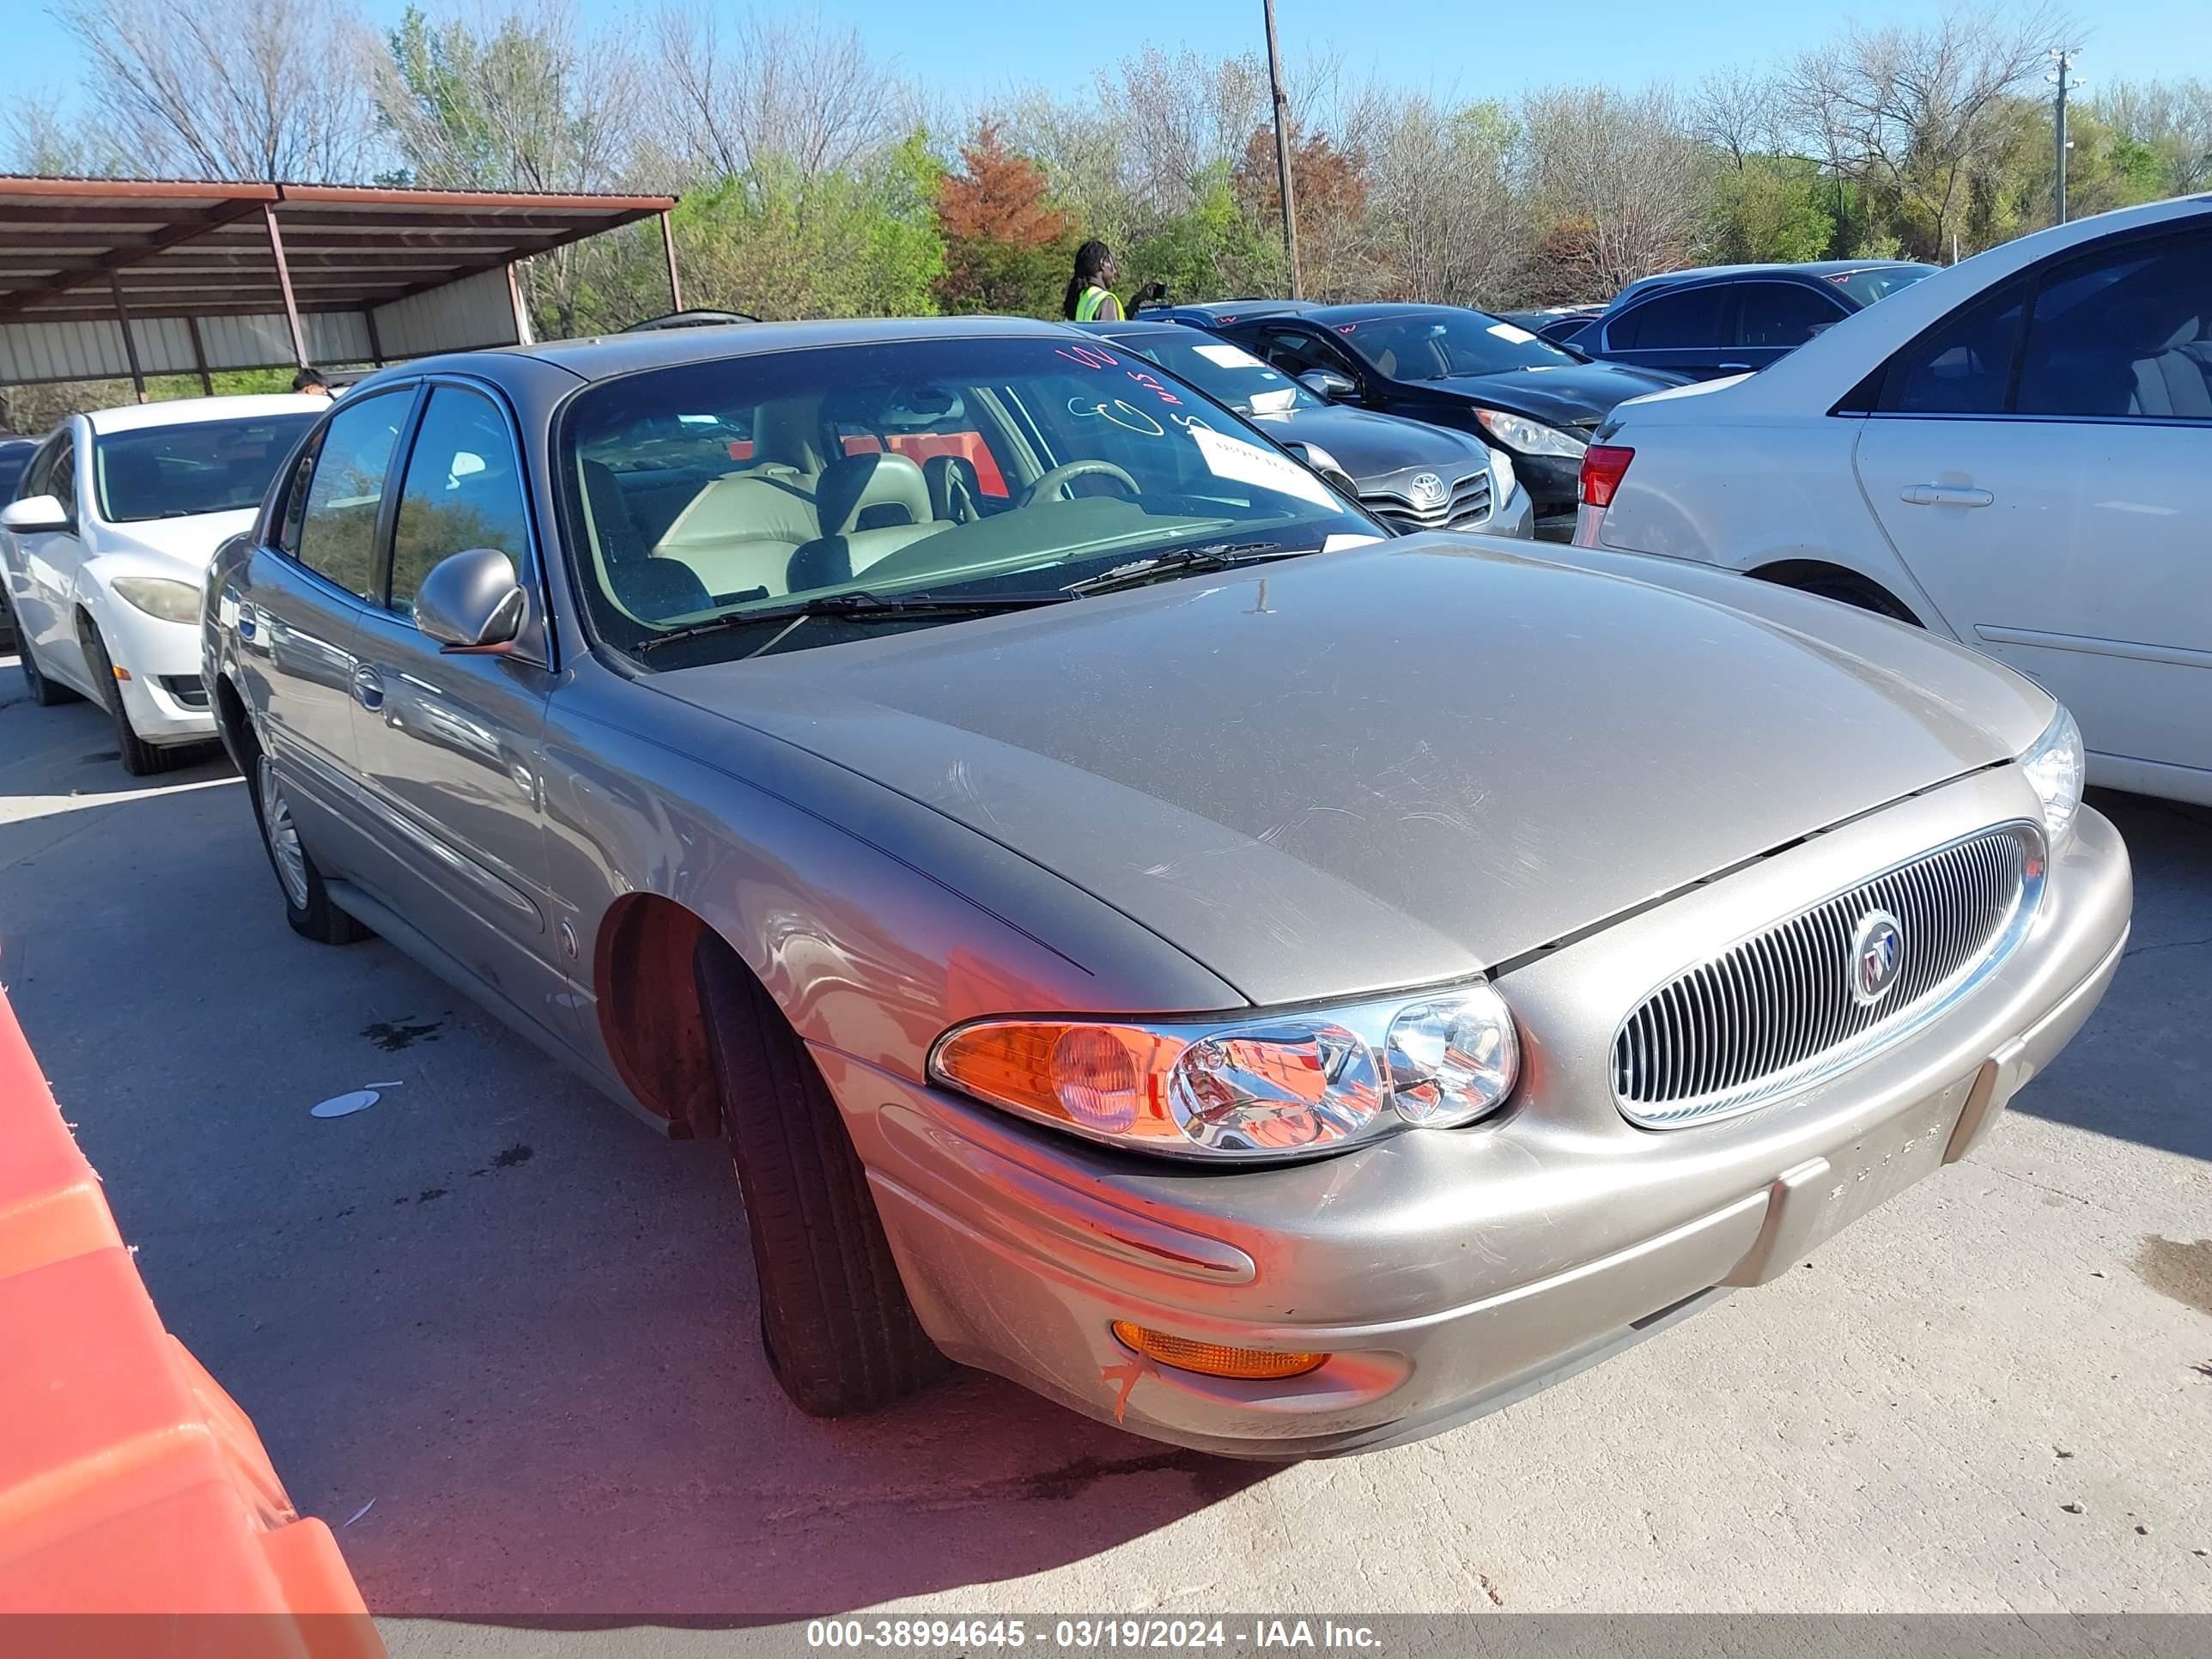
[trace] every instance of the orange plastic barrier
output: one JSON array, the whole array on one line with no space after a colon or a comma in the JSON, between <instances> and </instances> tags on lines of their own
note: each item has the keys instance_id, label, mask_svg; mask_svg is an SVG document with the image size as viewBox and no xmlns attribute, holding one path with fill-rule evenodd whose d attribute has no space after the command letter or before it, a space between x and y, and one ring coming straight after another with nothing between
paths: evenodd
<instances>
[{"instance_id":1,"label":"orange plastic barrier","mask_svg":"<svg viewBox=\"0 0 2212 1659\"><path fill-rule=\"evenodd\" d=\"M11 1010L0 996L0 1614L50 1617L0 1620L0 1650L48 1645L78 1653L220 1651L243 1659L380 1659L384 1650L327 1526L295 1512L249 1419L163 1326L118 1233L96 1177L61 1118ZM199 1624L173 1614L236 1615Z\"/></svg>"}]
</instances>

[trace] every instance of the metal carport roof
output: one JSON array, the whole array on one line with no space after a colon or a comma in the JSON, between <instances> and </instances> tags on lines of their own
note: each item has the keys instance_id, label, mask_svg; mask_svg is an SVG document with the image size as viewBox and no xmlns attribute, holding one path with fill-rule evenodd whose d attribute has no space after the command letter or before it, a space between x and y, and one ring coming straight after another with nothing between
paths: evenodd
<instances>
[{"instance_id":1,"label":"metal carport roof","mask_svg":"<svg viewBox=\"0 0 2212 1659\"><path fill-rule=\"evenodd\" d=\"M295 363L373 361L527 340L530 330L512 277L514 262L670 210L673 197L459 191L276 183L92 179L0 175L0 384L129 376Z\"/></svg>"}]
</instances>

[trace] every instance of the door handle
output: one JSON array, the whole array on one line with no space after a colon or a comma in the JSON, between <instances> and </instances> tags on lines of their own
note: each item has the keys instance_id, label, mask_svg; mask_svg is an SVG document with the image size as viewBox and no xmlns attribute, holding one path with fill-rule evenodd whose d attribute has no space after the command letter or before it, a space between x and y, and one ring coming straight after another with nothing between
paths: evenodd
<instances>
[{"instance_id":1,"label":"door handle","mask_svg":"<svg viewBox=\"0 0 2212 1659\"><path fill-rule=\"evenodd\" d=\"M1724 363L1717 366L1723 374L1737 373L1750 373L1753 366L1747 363Z\"/></svg>"},{"instance_id":2,"label":"door handle","mask_svg":"<svg viewBox=\"0 0 2212 1659\"><path fill-rule=\"evenodd\" d=\"M1995 495L1989 490L1966 486L1923 483L1905 486L1900 492L1900 499L1907 504L1974 507L1993 504Z\"/></svg>"},{"instance_id":3,"label":"door handle","mask_svg":"<svg viewBox=\"0 0 2212 1659\"><path fill-rule=\"evenodd\" d=\"M365 709L375 711L382 708L385 699L385 689L381 678L373 667L362 664L356 669L352 682L354 696Z\"/></svg>"}]
</instances>

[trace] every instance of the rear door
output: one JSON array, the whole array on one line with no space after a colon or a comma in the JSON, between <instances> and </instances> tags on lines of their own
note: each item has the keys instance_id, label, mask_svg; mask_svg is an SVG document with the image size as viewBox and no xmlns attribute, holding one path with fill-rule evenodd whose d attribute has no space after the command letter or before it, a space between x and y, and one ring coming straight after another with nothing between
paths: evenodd
<instances>
[{"instance_id":1,"label":"rear door","mask_svg":"<svg viewBox=\"0 0 2212 1659\"><path fill-rule=\"evenodd\" d=\"M362 611L355 647L353 736L377 856L362 881L439 948L531 1018L565 1037L572 1024L563 1006L548 1000L564 989L550 930L539 765L550 677L544 618L537 616L513 649L496 653L448 653L416 627L413 600L425 576L450 554L485 547L507 554L527 592L540 592L520 449L503 404L474 384L442 379L430 384L398 477L388 563Z\"/></svg>"},{"instance_id":2,"label":"rear door","mask_svg":"<svg viewBox=\"0 0 2212 1659\"><path fill-rule=\"evenodd\" d=\"M2102 775L2123 782L2127 764L2189 769L2196 793L2212 787L2212 540L2204 529L2207 480L2212 480L2212 228L2116 237L2034 269L1948 318L1891 360L1857 445L1856 465L1867 496L1904 561L1957 635L2039 679L2074 709L2091 750L2124 763Z\"/></svg>"},{"instance_id":3,"label":"rear door","mask_svg":"<svg viewBox=\"0 0 2212 1659\"><path fill-rule=\"evenodd\" d=\"M1748 367L1735 349L1735 286L1726 283L1706 283L1686 288L1668 287L1632 305L1602 325L1597 355L1608 360L1706 380L1739 372Z\"/></svg>"},{"instance_id":4,"label":"rear door","mask_svg":"<svg viewBox=\"0 0 2212 1659\"><path fill-rule=\"evenodd\" d=\"M1767 280L1737 283L1735 337L1737 349L1729 360L1753 371L1765 368L1850 314L1849 307L1826 287L1796 282Z\"/></svg>"},{"instance_id":5,"label":"rear door","mask_svg":"<svg viewBox=\"0 0 2212 1659\"><path fill-rule=\"evenodd\" d=\"M388 473L417 392L410 386L349 398L305 447L294 465L268 544L257 549L248 565L234 626L259 739L281 775L305 838L329 874L351 876L368 843L359 803L351 716L356 663L353 649L364 605L374 591L380 527L386 507Z\"/></svg>"}]
</instances>

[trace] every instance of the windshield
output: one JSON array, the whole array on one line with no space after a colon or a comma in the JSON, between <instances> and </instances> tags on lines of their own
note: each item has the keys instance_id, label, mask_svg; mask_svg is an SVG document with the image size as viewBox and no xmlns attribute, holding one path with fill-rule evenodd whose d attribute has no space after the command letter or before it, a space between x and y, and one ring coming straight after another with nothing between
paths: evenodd
<instances>
[{"instance_id":1,"label":"windshield","mask_svg":"<svg viewBox=\"0 0 2212 1659\"><path fill-rule=\"evenodd\" d=\"M1937 267L1917 264L1904 264L1855 270L1831 276L1829 280L1863 307L1936 273Z\"/></svg>"},{"instance_id":2,"label":"windshield","mask_svg":"<svg viewBox=\"0 0 2212 1659\"><path fill-rule=\"evenodd\" d=\"M1179 330L1175 334L1147 332L1140 336L1108 337L1111 349L1130 350L1164 367L1220 403L1249 417L1324 408L1323 401L1241 347L1227 342L1211 339L1194 330Z\"/></svg>"},{"instance_id":3,"label":"windshield","mask_svg":"<svg viewBox=\"0 0 2212 1659\"><path fill-rule=\"evenodd\" d=\"M1461 376L1572 366L1583 360L1521 327L1472 310L1443 309L1406 314L1395 314L1334 325L1341 340L1384 377L1403 381L1426 381Z\"/></svg>"},{"instance_id":4,"label":"windshield","mask_svg":"<svg viewBox=\"0 0 2212 1659\"><path fill-rule=\"evenodd\" d=\"M556 439L556 460L572 514L571 553L599 634L611 646L633 653L680 629L685 636L650 659L654 669L847 640L865 625L848 610L790 626L795 602L842 594L1057 598L1068 586L1177 549L1233 544L1236 554L1312 551L1387 533L1302 465L1255 438L1226 411L1116 343L1030 337L890 342L745 356L627 375L587 389L572 400ZM899 627L957 625L957 612L898 616Z\"/></svg>"},{"instance_id":5,"label":"windshield","mask_svg":"<svg viewBox=\"0 0 2212 1659\"><path fill-rule=\"evenodd\" d=\"M277 469L316 418L312 413L200 422L99 434L94 443L96 494L100 517L112 525L257 507Z\"/></svg>"}]
</instances>

